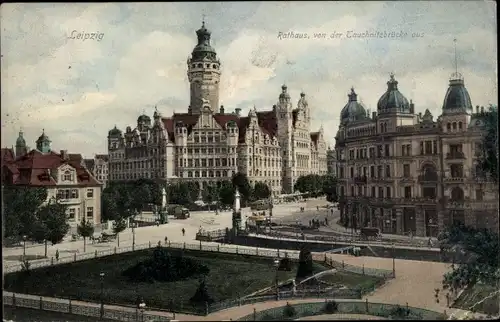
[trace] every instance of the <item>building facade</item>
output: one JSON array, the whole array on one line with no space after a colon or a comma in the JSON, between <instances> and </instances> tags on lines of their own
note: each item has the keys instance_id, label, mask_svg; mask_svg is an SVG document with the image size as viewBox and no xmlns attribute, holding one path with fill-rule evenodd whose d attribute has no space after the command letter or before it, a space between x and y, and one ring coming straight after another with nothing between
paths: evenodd
<instances>
[{"instance_id":1,"label":"building facade","mask_svg":"<svg viewBox=\"0 0 500 322\"><path fill-rule=\"evenodd\" d=\"M241 110L236 108L233 112L227 112L223 106L219 106L219 86L221 62L210 43L210 33L203 24L201 29L196 31L198 42L187 62L187 71L190 84L190 105L185 113L175 113L170 117L164 117L156 110L152 119L146 115L139 116L135 129L129 127L123 132L115 127L108 134L109 180L132 180L142 178L170 180L190 180L199 182L201 188L212 182L230 180L233 174L240 172L246 174L251 184L262 182L268 184L274 194L291 193L295 182L300 175L313 174L327 174L326 145L322 127L316 132L310 132L310 119L312 111L303 92L294 108L286 85L282 86L277 102L272 108L266 111L258 111L254 106L245 117L241 115Z\"/></svg>"},{"instance_id":2,"label":"building facade","mask_svg":"<svg viewBox=\"0 0 500 322\"><path fill-rule=\"evenodd\" d=\"M327 151L327 173L332 176L335 177L337 177L337 166L336 159L337 161L336 151L330 147L329 147Z\"/></svg>"},{"instance_id":3,"label":"building facade","mask_svg":"<svg viewBox=\"0 0 500 322\"><path fill-rule=\"evenodd\" d=\"M497 188L476 164L482 150L484 109L478 107L474 110L462 76L456 72L452 77L445 95L441 114L436 121L427 108L423 114L416 112L414 103L406 99L398 89L398 83L392 73L387 85L387 90L378 101L377 112L368 115L364 106L358 102L354 88L348 96L348 102L341 112L341 122L336 137L336 169L339 180L339 189L341 216L352 227L378 227L383 233L398 234L411 233L418 236L435 236L447 226L456 221L480 228L498 227Z\"/></svg>"},{"instance_id":4,"label":"building facade","mask_svg":"<svg viewBox=\"0 0 500 322\"><path fill-rule=\"evenodd\" d=\"M108 155L104 154L96 154L93 159L85 159L84 162L85 166L93 175L97 180L103 184L104 189L107 185L109 171L108 167L109 159Z\"/></svg>"},{"instance_id":5,"label":"building facade","mask_svg":"<svg viewBox=\"0 0 500 322\"><path fill-rule=\"evenodd\" d=\"M43 132L36 142L37 148L20 155L14 155L13 149L2 149L2 183L8 185L15 185L35 187L46 187L48 192L47 202L54 197L68 206L68 222L72 228L72 232L76 232L76 227L83 218L98 226L101 220L101 184L83 165L83 157L79 154L70 154L63 150L58 154L51 150L51 141ZM17 146L15 151L20 151ZM17 142L22 143L18 138Z\"/></svg>"}]
</instances>

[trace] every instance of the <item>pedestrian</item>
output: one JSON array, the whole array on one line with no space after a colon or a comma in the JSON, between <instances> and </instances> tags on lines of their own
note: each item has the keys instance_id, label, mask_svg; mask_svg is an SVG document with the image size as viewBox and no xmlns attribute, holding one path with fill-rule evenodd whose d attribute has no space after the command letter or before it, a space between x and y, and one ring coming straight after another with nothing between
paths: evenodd
<instances>
[{"instance_id":1,"label":"pedestrian","mask_svg":"<svg viewBox=\"0 0 500 322\"><path fill-rule=\"evenodd\" d=\"M328 226L328 220L326 216L325 219L325 225Z\"/></svg>"},{"instance_id":2,"label":"pedestrian","mask_svg":"<svg viewBox=\"0 0 500 322\"><path fill-rule=\"evenodd\" d=\"M432 248L432 237L429 237L428 243L428 247L431 248Z\"/></svg>"},{"instance_id":3,"label":"pedestrian","mask_svg":"<svg viewBox=\"0 0 500 322\"><path fill-rule=\"evenodd\" d=\"M309 223L309 227L312 227L312 220L310 220Z\"/></svg>"},{"instance_id":4,"label":"pedestrian","mask_svg":"<svg viewBox=\"0 0 500 322\"><path fill-rule=\"evenodd\" d=\"M166 235L164 239L165 244L166 246L168 242L168 238Z\"/></svg>"},{"instance_id":5,"label":"pedestrian","mask_svg":"<svg viewBox=\"0 0 500 322\"><path fill-rule=\"evenodd\" d=\"M159 227L159 222L160 221L156 220L156 226Z\"/></svg>"},{"instance_id":6,"label":"pedestrian","mask_svg":"<svg viewBox=\"0 0 500 322\"><path fill-rule=\"evenodd\" d=\"M56 251L55 256L57 262L59 259L59 252L56 248Z\"/></svg>"},{"instance_id":7,"label":"pedestrian","mask_svg":"<svg viewBox=\"0 0 500 322\"><path fill-rule=\"evenodd\" d=\"M182 228L182 235L185 236L185 230L186 229Z\"/></svg>"}]
</instances>

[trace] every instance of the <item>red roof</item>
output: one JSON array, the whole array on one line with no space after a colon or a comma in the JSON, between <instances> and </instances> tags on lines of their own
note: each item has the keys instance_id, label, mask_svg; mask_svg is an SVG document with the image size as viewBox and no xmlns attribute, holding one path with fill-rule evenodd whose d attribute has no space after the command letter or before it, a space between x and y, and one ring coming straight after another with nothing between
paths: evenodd
<instances>
[{"instance_id":1,"label":"red roof","mask_svg":"<svg viewBox=\"0 0 500 322\"><path fill-rule=\"evenodd\" d=\"M1 151L1 159L2 165L6 163L13 162L15 159L15 155L13 149L9 148L2 148Z\"/></svg>"},{"instance_id":2,"label":"red roof","mask_svg":"<svg viewBox=\"0 0 500 322\"><path fill-rule=\"evenodd\" d=\"M81 161L84 158L79 154L69 154L66 160L59 154L53 152L43 153L37 150L33 150L28 153L18 158L16 161L9 164L3 165L3 180L10 184L37 186L53 186L57 185L55 178L51 175L52 171L57 169L64 164L68 164L76 170L77 175L78 185L82 186L96 186L101 185L90 173L86 168L82 166Z\"/></svg>"}]
</instances>

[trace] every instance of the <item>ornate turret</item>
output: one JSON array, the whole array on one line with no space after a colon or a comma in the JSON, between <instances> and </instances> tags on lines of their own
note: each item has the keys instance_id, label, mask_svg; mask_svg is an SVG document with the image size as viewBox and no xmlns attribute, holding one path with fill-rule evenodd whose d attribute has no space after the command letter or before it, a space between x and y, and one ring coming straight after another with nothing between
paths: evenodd
<instances>
[{"instance_id":1,"label":"ornate turret","mask_svg":"<svg viewBox=\"0 0 500 322\"><path fill-rule=\"evenodd\" d=\"M288 102L290 100L290 96L288 92L287 91L287 85L283 84L281 88L282 88L282 92L279 96L279 101L282 102Z\"/></svg>"},{"instance_id":2,"label":"ornate turret","mask_svg":"<svg viewBox=\"0 0 500 322\"><path fill-rule=\"evenodd\" d=\"M395 112L400 113L410 113L410 105L408 101L404 95L399 92L398 87L398 82L395 78L395 76L392 72L390 75L390 79L387 83L387 90L380 98L378 102L377 107L378 114L385 113L391 113Z\"/></svg>"},{"instance_id":3,"label":"ornate turret","mask_svg":"<svg viewBox=\"0 0 500 322\"><path fill-rule=\"evenodd\" d=\"M19 131L19 135L16 141L15 152L16 157L26 154L28 152L26 142L23 136L23 131Z\"/></svg>"},{"instance_id":4,"label":"ornate turret","mask_svg":"<svg viewBox=\"0 0 500 322\"><path fill-rule=\"evenodd\" d=\"M43 128L43 131L41 135L37 140L36 142L36 146L37 150L43 153L49 153L51 150L51 142L48 136L45 133Z\"/></svg>"},{"instance_id":5,"label":"ornate turret","mask_svg":"<svg viewBox=\"0 0 500 322\"><path fill-rule=\"evenodd\" d=\"M348 95L348 102L341 111L341 123L344 124L351 121L356 121L368 118L366 115L366 110L362 104L358 102L356 92L352 86L351 91Z\"/></svg>"}]
</instances>

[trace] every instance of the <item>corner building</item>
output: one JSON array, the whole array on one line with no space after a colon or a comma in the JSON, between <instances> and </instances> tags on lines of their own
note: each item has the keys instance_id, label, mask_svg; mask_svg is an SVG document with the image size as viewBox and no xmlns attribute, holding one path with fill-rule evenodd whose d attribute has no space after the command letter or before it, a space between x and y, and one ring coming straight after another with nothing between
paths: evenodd
<instances>
[{"instance_id":1,"label":"corner building","mask_svg":"<svg viewBox=\"0 0 500 322\"><path fill-rule=\"evenodd\" d=\"M392 73L387 84L387 90L379 99L376 112L369 116L364 106L358 101L356 91L352 88L347 103L341 112L341 122L336 137L336 169L339 180L340 210L342 218L352 227L378 227L384 234L412 234L418 236L435 236L447 226L456 221L479 228L498 229L497 188L486 174L482 173L476 163L482 152L482 144L484 109L478 107L474 110L462 76L456 72L451 78L443 103L441 115L436 120L427 108L424 113L416 113L414 102L407 100L398 88L398 83Z\"/></svg>"},{"instance_id":2,"label":"corner building","mask_svg":"<svg viewBox=\"0 0 500 322\"><path fill-rule=\"evenodd\" d=\"M310 174L327 174L326 146L322 127L316 132L310 132L311 110L303 92L294 108L286 85L282 86L277 103L268 111L258 111L255 107L250 110L247 116L241 116L241 110L237 108L232 112L227 112L223 106L218 107L219 101L220 61L210 42L211 33L203 24L201 29L196 31L198 42L187 61L187 70L190 87L190 105L185 113L175 113L170 117L164 117L156 110L152 119L146 115L139 116L136 128L127 127L124 133L115 126L108 134L109 180L114 181L144 178L161 179L169 181L182 180L199 182L201 189L211 182L230 180L233 174L240 172L247 175L251 184L258 182L264 182L269 185L274 195L293 192L294 183L299 176Z\"/></svg>"}]
</instances>

